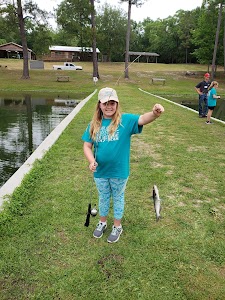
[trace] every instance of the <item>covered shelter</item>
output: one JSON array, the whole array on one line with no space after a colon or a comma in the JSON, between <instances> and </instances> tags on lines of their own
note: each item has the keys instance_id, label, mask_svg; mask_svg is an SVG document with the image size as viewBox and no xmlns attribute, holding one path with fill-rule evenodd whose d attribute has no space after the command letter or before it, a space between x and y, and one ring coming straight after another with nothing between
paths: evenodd
<instances>
[{"instance_id":1,"label":"covered shelter","mask_svg":"<svg viewBox=\"0 0 225 300\"><path fill-rule=\"evenodd\" d=\"M157 57L161 56L157 53L147 52L135 52L129 51L129 61L132 61L139 56L141 57L139 58L138 59L138 63L143 55L146 59L148 64L148 62L153 62L157 63Z\"/></svg>"},{"instance_id":2,"label":"covered shelter","mask_svg":"<svg viewBox=\"0 0 225 300\"><path fill-rule=\"evenodd\" d=\"M23 47L20 45L13 42L11 42L4 44L0 45L0 58L11 58L22 59L23 57ZM35 59L35 55L31 49L28 49L28 59Z\"/></svg>"},{"instance_id":3,"label":"covered shelter","mask_svg":"<svg viewBox=\"0 0 225 300\"><path fill-rule=\"evenodd\" d=\"M50 52L50 56L46 56L42 58L45 60L54 61L65 61L63 62L70 61L92 61L93 59L93 49L90 47L81 47L63 46L50 46L49 48ZM99 58L99 54L100 52L98 48L96 49L97 55L97 59Z\"/></svg>"}]
</instances>

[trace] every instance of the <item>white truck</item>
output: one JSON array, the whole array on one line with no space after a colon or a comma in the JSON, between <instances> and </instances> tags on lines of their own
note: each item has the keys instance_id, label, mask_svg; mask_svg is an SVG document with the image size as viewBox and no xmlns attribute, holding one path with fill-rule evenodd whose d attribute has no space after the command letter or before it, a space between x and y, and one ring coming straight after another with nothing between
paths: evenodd
<instances>
[{"instance_id":1,"label":"white truck","mask_svg":"<svg viewBox=\"0 0 225 300\"><path fill-rule=\"evenodd\" d=\"M64 62L64 64L62 65L53 65L53 69L56 70L82 70L82 66L78 66L73 63L68 62Z\"/></svg>"}]
</instances>

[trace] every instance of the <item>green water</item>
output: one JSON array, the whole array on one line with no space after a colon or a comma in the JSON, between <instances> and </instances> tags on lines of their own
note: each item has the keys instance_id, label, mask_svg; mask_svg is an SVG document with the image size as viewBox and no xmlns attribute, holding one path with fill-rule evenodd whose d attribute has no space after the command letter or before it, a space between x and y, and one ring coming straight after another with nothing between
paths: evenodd
<instances>
[{"instance_id":1,"label":"green water","mask_svg":"<svg viewBox=\"0 0 225 300\"><path fill-rule=\"evenodd\" d=\"M33 98L29 95L23 98L9 97L0 98L0 187L10 178L49 134L74 108L77 104L79 99L78 100L62 99L49 97L37 98Z\"/></svg>"}]
</instances>

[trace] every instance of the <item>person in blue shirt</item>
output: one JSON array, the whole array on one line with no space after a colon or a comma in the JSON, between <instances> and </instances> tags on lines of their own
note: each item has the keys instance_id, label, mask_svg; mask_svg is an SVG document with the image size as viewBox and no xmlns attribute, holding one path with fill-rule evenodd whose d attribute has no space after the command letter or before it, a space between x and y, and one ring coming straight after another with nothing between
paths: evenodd
<instances>
[{"instance_id":1,"label":"person in blue shirt","mask_svg":"<svg viewBox=\"0 0 225 300\"><path fill-rule=\"evenodd\" d=\"M99 208L100 220L93 234L94 238L101 238L107 227L107 218L110 206L110 198L113 198L114 222L112 231L107 240L110 243L117 242L123 230L121 222L124 212L124 194L130 171L130 152L131 136L142 132L143 126L153 121L159 117L164 110L163 106L159 104L155 104L152 111L140 115L125 113L121 113L119 101L116 90L106 87L99 91L98 96L98 102L91 122L86 129L82 137L84 143L83 147L85 156L89 163L89 169L94 173L94 179L99 195Z\"/></svg>"},{"instance_id":2,"label":"person in blue shirt","mask_svg":"<svg viewBox=\"0 0 225 300\"><path fill-rule=\"evenodd\" d=\"M206 124L212 124L212 122L210 121L214 108L216 107L217 99L220 99L220 96L217 95L218 82L213 80L208 89L209 90L208 95L208 111Z\"/></svg>"}]
</instances>

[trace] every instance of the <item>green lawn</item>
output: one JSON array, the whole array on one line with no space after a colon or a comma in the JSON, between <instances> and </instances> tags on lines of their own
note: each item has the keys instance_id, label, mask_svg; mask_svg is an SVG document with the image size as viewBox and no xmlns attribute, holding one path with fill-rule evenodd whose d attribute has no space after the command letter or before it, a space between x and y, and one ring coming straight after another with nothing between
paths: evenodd
<instances>
[{"instance_id":1,"label":"green lawn","mask_svg":"<svg viewBox=\"0 0 225 300\"><path fill-rule=\"evenodd\" d=\"M96 87L109 86L117 88L123 112L141 113L150 110L156 101L165 107L165 113L153 123L145 126L143 133L132 138L131 157L131 172L126 192L126 205L123 226L124 230L118 243L109 245L106 241L113 218L111 209L106 234L99 240L93 238L92 234L98 219L93 217L88 228L84 226L88 202L97 203L97 194L83 154L81 136L92 116L97 99L97 94L88 102L41 161L37 161L30 174L26 176L20 188L15 191L10 202L0 214L0 299L6 300L17 299L61 299L65 300L88 299L154 299L171 300L180 299L223 300L225 293L225 181L225 158L224 153L225 139L225 126L217 122L209 127L195 113L141 92L138 88L163 96L181 93L196 96L193 86L199 81L206 70L206 66L188 67L198 74L190 78L184 75L185 70L183 66L165 66L150 64L132 64L129 81L122 77L117 86L114 85L123 70L124 64L104 64L99 66L101 78L95 87L92 81L91 65L86 62L84 70L80 73L71 73L71 82L63 84L55 82L55 73L51 70L32 71L30 81L32 85L19 79L21 69L1 70L1 90L14 92L19 85L26 92L30 87L37 92L63 93L66 85L71 94L75 91L91 93ZM156 223L151 196L153 184L157 184L162 200L162 219ZM151 76L166 78L166 85L154 85L150 83ZM221 73L219 78L221 90L224 91L224 80ZM10 76L16 79L8 83Z\"/></svg>"}]
</instances>

